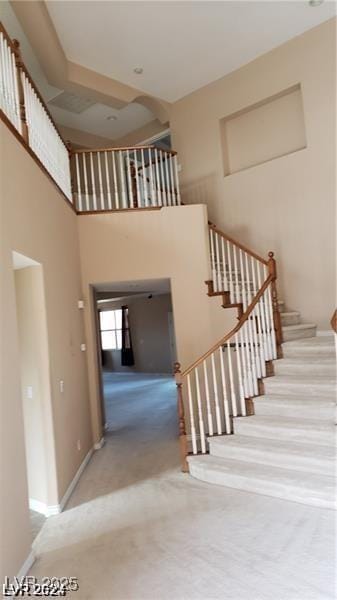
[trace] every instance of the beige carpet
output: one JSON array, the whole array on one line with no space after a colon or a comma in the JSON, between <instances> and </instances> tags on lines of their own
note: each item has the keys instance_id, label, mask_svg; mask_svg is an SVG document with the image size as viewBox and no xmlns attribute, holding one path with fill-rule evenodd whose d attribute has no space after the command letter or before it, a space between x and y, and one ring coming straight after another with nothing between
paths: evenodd
<instances>
[{"instance_id":1,"label":"beige carpet","mask_svg":"<svg viewBox=\"0 0 337 600\"><path fill-rule=\"evenodd\" d=\"M334 513L330 511L202 483L179 471L179 454L176 436L175 388L172 380L164 377L118 374L106 376L107 413L109 424L105 447L94 454L64 512L48 519L34 544L39 557L31 572L36 576L77 576L80 590L68 595L71 600L303 600L325 600L333 597L333 549Z\"/></svg>"}]
</instances>

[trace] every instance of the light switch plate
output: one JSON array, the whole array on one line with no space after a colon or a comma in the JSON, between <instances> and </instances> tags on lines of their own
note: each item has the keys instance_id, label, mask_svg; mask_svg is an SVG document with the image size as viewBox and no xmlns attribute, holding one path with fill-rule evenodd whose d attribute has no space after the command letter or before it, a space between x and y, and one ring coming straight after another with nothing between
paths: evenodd
<instances>
[{"instance_id":1,"label":"light switch plate","mask_svg":"<svg viewBox=\"0 0 337 600\"><path fill-rule=\"evenodd\" d=\"M78 308L80 309L84 309L84 301L82 300L78 300Z\"/></svg>"},{"instance_id":2,"label":"light switch plate","mask_svg":"<svg viewBox=\"0 0 337 600\"><path fill-rule=\"evenodd\" d=\"M27 386L27 397L28 399L32 399L33 397L33 387L31 386Z\"/></svg>"},{"instance_id":3,"label":"light switch plate","mask_svg":"<svg viewBox=\"0 0 337 600\"><path fill-rule=\"evenodd\" d=\"M80 347L80 348L82 352L86 351L86 344L84 343L82 343Z\"/></svg>"}]
</instances>

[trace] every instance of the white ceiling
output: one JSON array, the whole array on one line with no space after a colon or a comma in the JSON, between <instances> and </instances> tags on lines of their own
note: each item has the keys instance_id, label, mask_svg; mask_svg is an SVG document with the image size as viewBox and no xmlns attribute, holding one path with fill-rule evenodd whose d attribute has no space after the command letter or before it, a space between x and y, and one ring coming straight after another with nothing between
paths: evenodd
<instances>
[{"instance_id":1,"label":"white ceiling","mask_svg":"<svg viewBox=\"0 0 337 600\"><path fill-rule=\"evenodd\" d=\"M132 103L121 109L114 109L102 104L97 103L79 114L75 114L69 111L54 106L50 104L49 108L56 122L61 125L88 132L92 134L102 136L112 140L120 138L154 120L153 113L140 104ZM116 116L118 120L107 120L107 117L112 115Z\"/></svg>"},{"instance_id":2,"label":"white ceiling","mask_svg":"<svg viewBox=\"0 0 337 600\"><path fill-rule=\"evenodd\" d=\"M335 2L326 0L321 6L311 8L306 0L280 1L210 1L206 0L180 1L169 0L145 1L104 1L96 0L63 2L48 0L46 5L68 59L100 73L141 89L147 93L169 101L174 101L238 68L264 53L336 14ZM143 67L143 75L137 75L132 71L136 67Z\"/></svg>"}]
</instances>

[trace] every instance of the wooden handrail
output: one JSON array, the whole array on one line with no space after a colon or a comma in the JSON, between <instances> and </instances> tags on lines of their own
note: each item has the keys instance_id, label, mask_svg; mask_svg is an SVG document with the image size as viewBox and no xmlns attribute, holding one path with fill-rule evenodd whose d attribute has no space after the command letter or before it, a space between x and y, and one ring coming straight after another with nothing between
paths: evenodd
<instances>
[{"instance_id":1,"label":"wooden handrail","mask_svg":"<svg viewBox=\"0 0 337 600\"><path fill-rule=\"evenodd\" d=\"M207 224L209 225L209 229L211 229L220 236L224 238L226 240L238 247L246 253L257 260L261 262L267 266L268 265L268 261L256 253L252 251L242 244L236 240L229 236L219 229L213 224L210 222Z\"/></svg>"},{"instance_id":2,"label":"wooden handrail","mask_svg":"<svg viewBox=\"0 0 337 600\"><path fill-rule=\"evenodd\" d=\"M171 150L173 151L164 150L160 149L153 145L146 145L142 146L136 146L114 147L101 148L81 149L72 150L72 154L79 154L101 152L124 151L128 151L147 150L156 149L166 153L174 156L178 152ZM138 167L141 168L143 167Z\"/></svg>"},{"instance_id":3,"label":"wooden handrail","mask_svg":"<svg viewBox=\"0 0 337 600\"><path fill-rule=\"evenodd\" d=\"M330 323L332 328L335 333L337 333L337 309L336 309L333 314Z\"/></svg>"},{"instance_id":4,"label":"wooden handrail","mask_svg":"<svg viewBox=\"0 0 337 600\"><path fill-rule=\"evenodd\" d=\"M218 349L228 340L236 334L247 320L250 315L258 302L270 284L274 281L274 275L269 275L263 284L260 289L254 297L252 301L240 318L236 326L228 333L223 337L215 344L203 355L198 359L189 367L182 372L180 376L184 377L186 376L202 363L214 352Z\"/></svg>"}]
</instances>

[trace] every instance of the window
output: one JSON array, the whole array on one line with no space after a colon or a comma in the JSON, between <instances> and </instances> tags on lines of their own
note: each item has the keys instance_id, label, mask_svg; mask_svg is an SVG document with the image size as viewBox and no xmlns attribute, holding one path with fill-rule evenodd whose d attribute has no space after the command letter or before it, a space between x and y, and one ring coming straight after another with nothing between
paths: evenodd
<instances>
[{"instance_id":1,"label":"window","mask_svg":"<svg viewBox=\"0 0 337 600\"><path fill-rule=\"evenodd\" d=\"M114 310L100 311L100 326L101 342L101 346L103 350L120 350L122 347L122 309L118 309Z\"/></svg>"}]
</instances>

